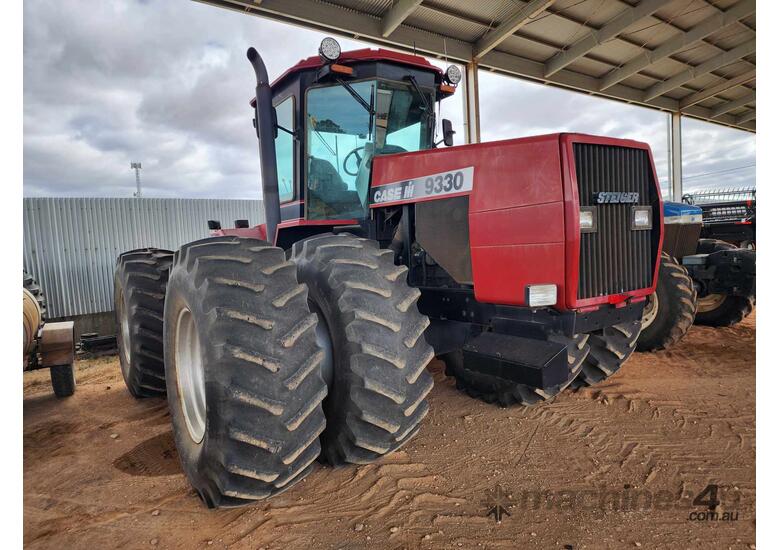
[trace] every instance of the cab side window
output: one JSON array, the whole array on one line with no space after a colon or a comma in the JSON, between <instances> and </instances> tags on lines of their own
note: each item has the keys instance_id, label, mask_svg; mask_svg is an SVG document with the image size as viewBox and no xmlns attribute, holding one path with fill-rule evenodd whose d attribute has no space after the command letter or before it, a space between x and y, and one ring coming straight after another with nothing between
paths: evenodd
<instances>
[{"instance_id":1,"label":"cab side window","mask_svg":"<svg viewBox=\"0 0 780 550\"><path fill-rule=\"evenodd\" d=\"M279 198L282 203L292 201L295 195L294 184L294 137L288 132L295 132L294 97L289 97L276 106L277 118L277 123L280 127L275 141L275 145L278 179Z\"/></svg>"}]
</instances>

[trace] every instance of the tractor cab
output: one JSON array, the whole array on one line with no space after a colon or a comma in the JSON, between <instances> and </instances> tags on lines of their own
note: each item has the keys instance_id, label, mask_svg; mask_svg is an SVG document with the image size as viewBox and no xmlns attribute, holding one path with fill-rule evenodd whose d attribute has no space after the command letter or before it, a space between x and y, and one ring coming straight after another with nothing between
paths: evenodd
<instances>
[{"instance_id":1,"label":"tractor cab","mask_svg":"<svg viewBox=\"0 0 780 550\"><path fill-rule=\"evenodd\" d=\"M319 56L304 59L284 73L269 86L273 113L264 112L254 98L251 105L256 109L255 124L259 131L264 121L271 121L272 127L281 223L289 224L297 220L320 222L358 220L368 218L371 165L375 156L426 150L435 147L436 124L435 107L438 100L453 94L461 72L453 65L445 73L421 57L380 49L365 49L342 53L337 42L327 37L320 46ZM451 143L451 126L447 120L443 142ZM273 207L266 191L267 210ZM267 159L262 160L266 169Z\"/></svg>"}]
</instances>

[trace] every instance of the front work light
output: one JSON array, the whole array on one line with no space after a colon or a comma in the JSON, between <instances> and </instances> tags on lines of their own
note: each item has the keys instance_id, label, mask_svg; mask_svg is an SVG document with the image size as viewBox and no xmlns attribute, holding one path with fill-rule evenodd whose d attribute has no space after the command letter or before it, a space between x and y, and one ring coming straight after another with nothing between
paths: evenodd
<instances>
[{"instance_id":1,"label":"front work light","mask_svg":"<svg viewBox=\"0 0 780 550\"><path fill-rule=\"evenodd\" d=\"M526 305L532 307L551 306L557 304L557 286L554 284L539 284L535 285L526 285Z\"/></svg>"},{"instance_id":2,"label":"front work light","mask_svg":"<svg viewBox=\"0 0 780 550\"><path fill-rule=\"evenodd\" d=\"M460 69L455 65L451 65L446 68L445 77L447 82L453 85L457 85L460 81L462 77Z\"/></svg>"},{"instance_id":3,"label":"front work light","mask_svg":"<svg viewBox=\"0 0 780 550\"><path fill-rule=\"evenodd\" d=\"M581 207L579 215L579 224L581 233L592 233L597 231L597 224L596 211L595 207Z\"/></svg>"},{"instance_id":4,"label":"front work light","mask_svg":"<svg viewBox=\"0 0 780 550\"><path fill-rule=\"evenodd\" d=\"M337 61L341 53L341 48L338 42L333 37L325 37L322 41L319 48L319 55L323 62L333 62Z\"/></svg>"},{"instance_id":5,"label":"front work light","mask_svg":"<svg viewBox=\"0 0 780 550\"><path fill-rule=\"evenodd\" d=\"M647 230L652 229L652 208L648 206L636 206L632 208L632 230Z\"/></svg>"}]
</instances>

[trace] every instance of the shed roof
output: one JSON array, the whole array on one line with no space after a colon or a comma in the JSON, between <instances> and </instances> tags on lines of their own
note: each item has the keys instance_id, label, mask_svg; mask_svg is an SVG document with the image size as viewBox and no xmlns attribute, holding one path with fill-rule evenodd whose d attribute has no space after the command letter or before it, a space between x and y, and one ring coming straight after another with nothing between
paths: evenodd
<instances>
[{"instance_id":1,"label":"shed roof","mask_svg":"<svg viewBox=\"0 0 780 550\"><path fill-rule=\"evenodd\" d=\"M330 33L463 63L477 61L480 67L499 73L658 109L754 132L756 113L756 0L393 0L197 0L210 4Z\"/></svg>"}]
</instances>

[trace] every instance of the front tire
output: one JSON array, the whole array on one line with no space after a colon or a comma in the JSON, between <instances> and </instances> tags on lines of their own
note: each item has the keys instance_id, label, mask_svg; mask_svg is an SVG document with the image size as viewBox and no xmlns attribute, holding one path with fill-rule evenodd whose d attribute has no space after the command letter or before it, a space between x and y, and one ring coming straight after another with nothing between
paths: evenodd
<instances>
[{"instance_id":1,"label":"front tire","mask_svg":"<svg viewBox=\"0 0 780 550\"><path fill-rule=\"evenodd\" d=\"M129 392L136 398L162 396L166 391L163 357L163 313L167 281L173 255L171 251L152 248L146 248L126 252L120 255L117 261L114 277L114 306L121 371Z\"/></svg>"},{"instance_id":2,"label":"front tire","mask_svg":"<svg viewBox=\"0 0 780 550\"><path fill-rule=\"evenodd\" d=\"M496 404L503 407L519 404L526 406L530 406L551 400L570 385L576 378L589 351L587 334L578 334L571 338L556 333L552 333L547 336L548 340L567 345L569 372L569 378L564 384L542 389L529 386L472 370L465 364L463 352L459 351L448 353L441 356L446 368L446 374L455 378L457 388L470 396L492 404Z\"/></svg>"},{"instance_id":3,"label":"front tire","mask_svg":"<svg viewBox=\"0 0 780 550\"><path fill-rule=\"evenodd\" d=\"M407 267L394 265L392 251L380 249L377 242L347 234L326 234L295 243L290 257L297 264L299 279L309 287L309 298L327 328L326 335L332 348L332 374L331 391L324 404L328 424L323 436L323 456L330 464L369 463L401 447L416 434L429 409L426 397L434 384L426 366L435 354L423 336L430 320L420 314L416 305L420 292L406 283Z\"/></svg>"},{"instance_id":4,"label":"front tire","mask_svg":"<svg viewBox=\"0 0 780 550\"><path fill-rule=\"evenodd\" d=\"M637 341L637 351L653 351L669 348L681 340L692 326L696 310L696 292L692 281L687 272L676 260L665 253L662 253L656 292L648 297L643 313L641 332Z\"/></svg>"},{"instance_id":5,"label":"front tire","mask_svg":"<svg viewBox=\"0 0 780 550\"><path fill-rule=\"evenodd\" d=\"M318 319L307 307L307 288L297 281L294 263L285 260L283 251L263 241L233 237L217 237L188 243L176 253L169 282L164 314L165 366L174 436L181 463L190 483L209 507L238 506L283 492L307 475L320 452L319 436L326 426L321 404L328 390L319 371L324 352L317 346L314 329Z\"/></svg>"},{"instance_id":6,"label":"front tire","mask_svg":"<svg viewBox=\"0 0 780 550\"><path fill-rule=\"evenodd\" d=\"M577 387L597 385L618 372L634 351L641 329L641 320L622 323L591 333L589 339L590 351L585 359L582 369L573 386Z\"/></svg>"}]
</instances>

